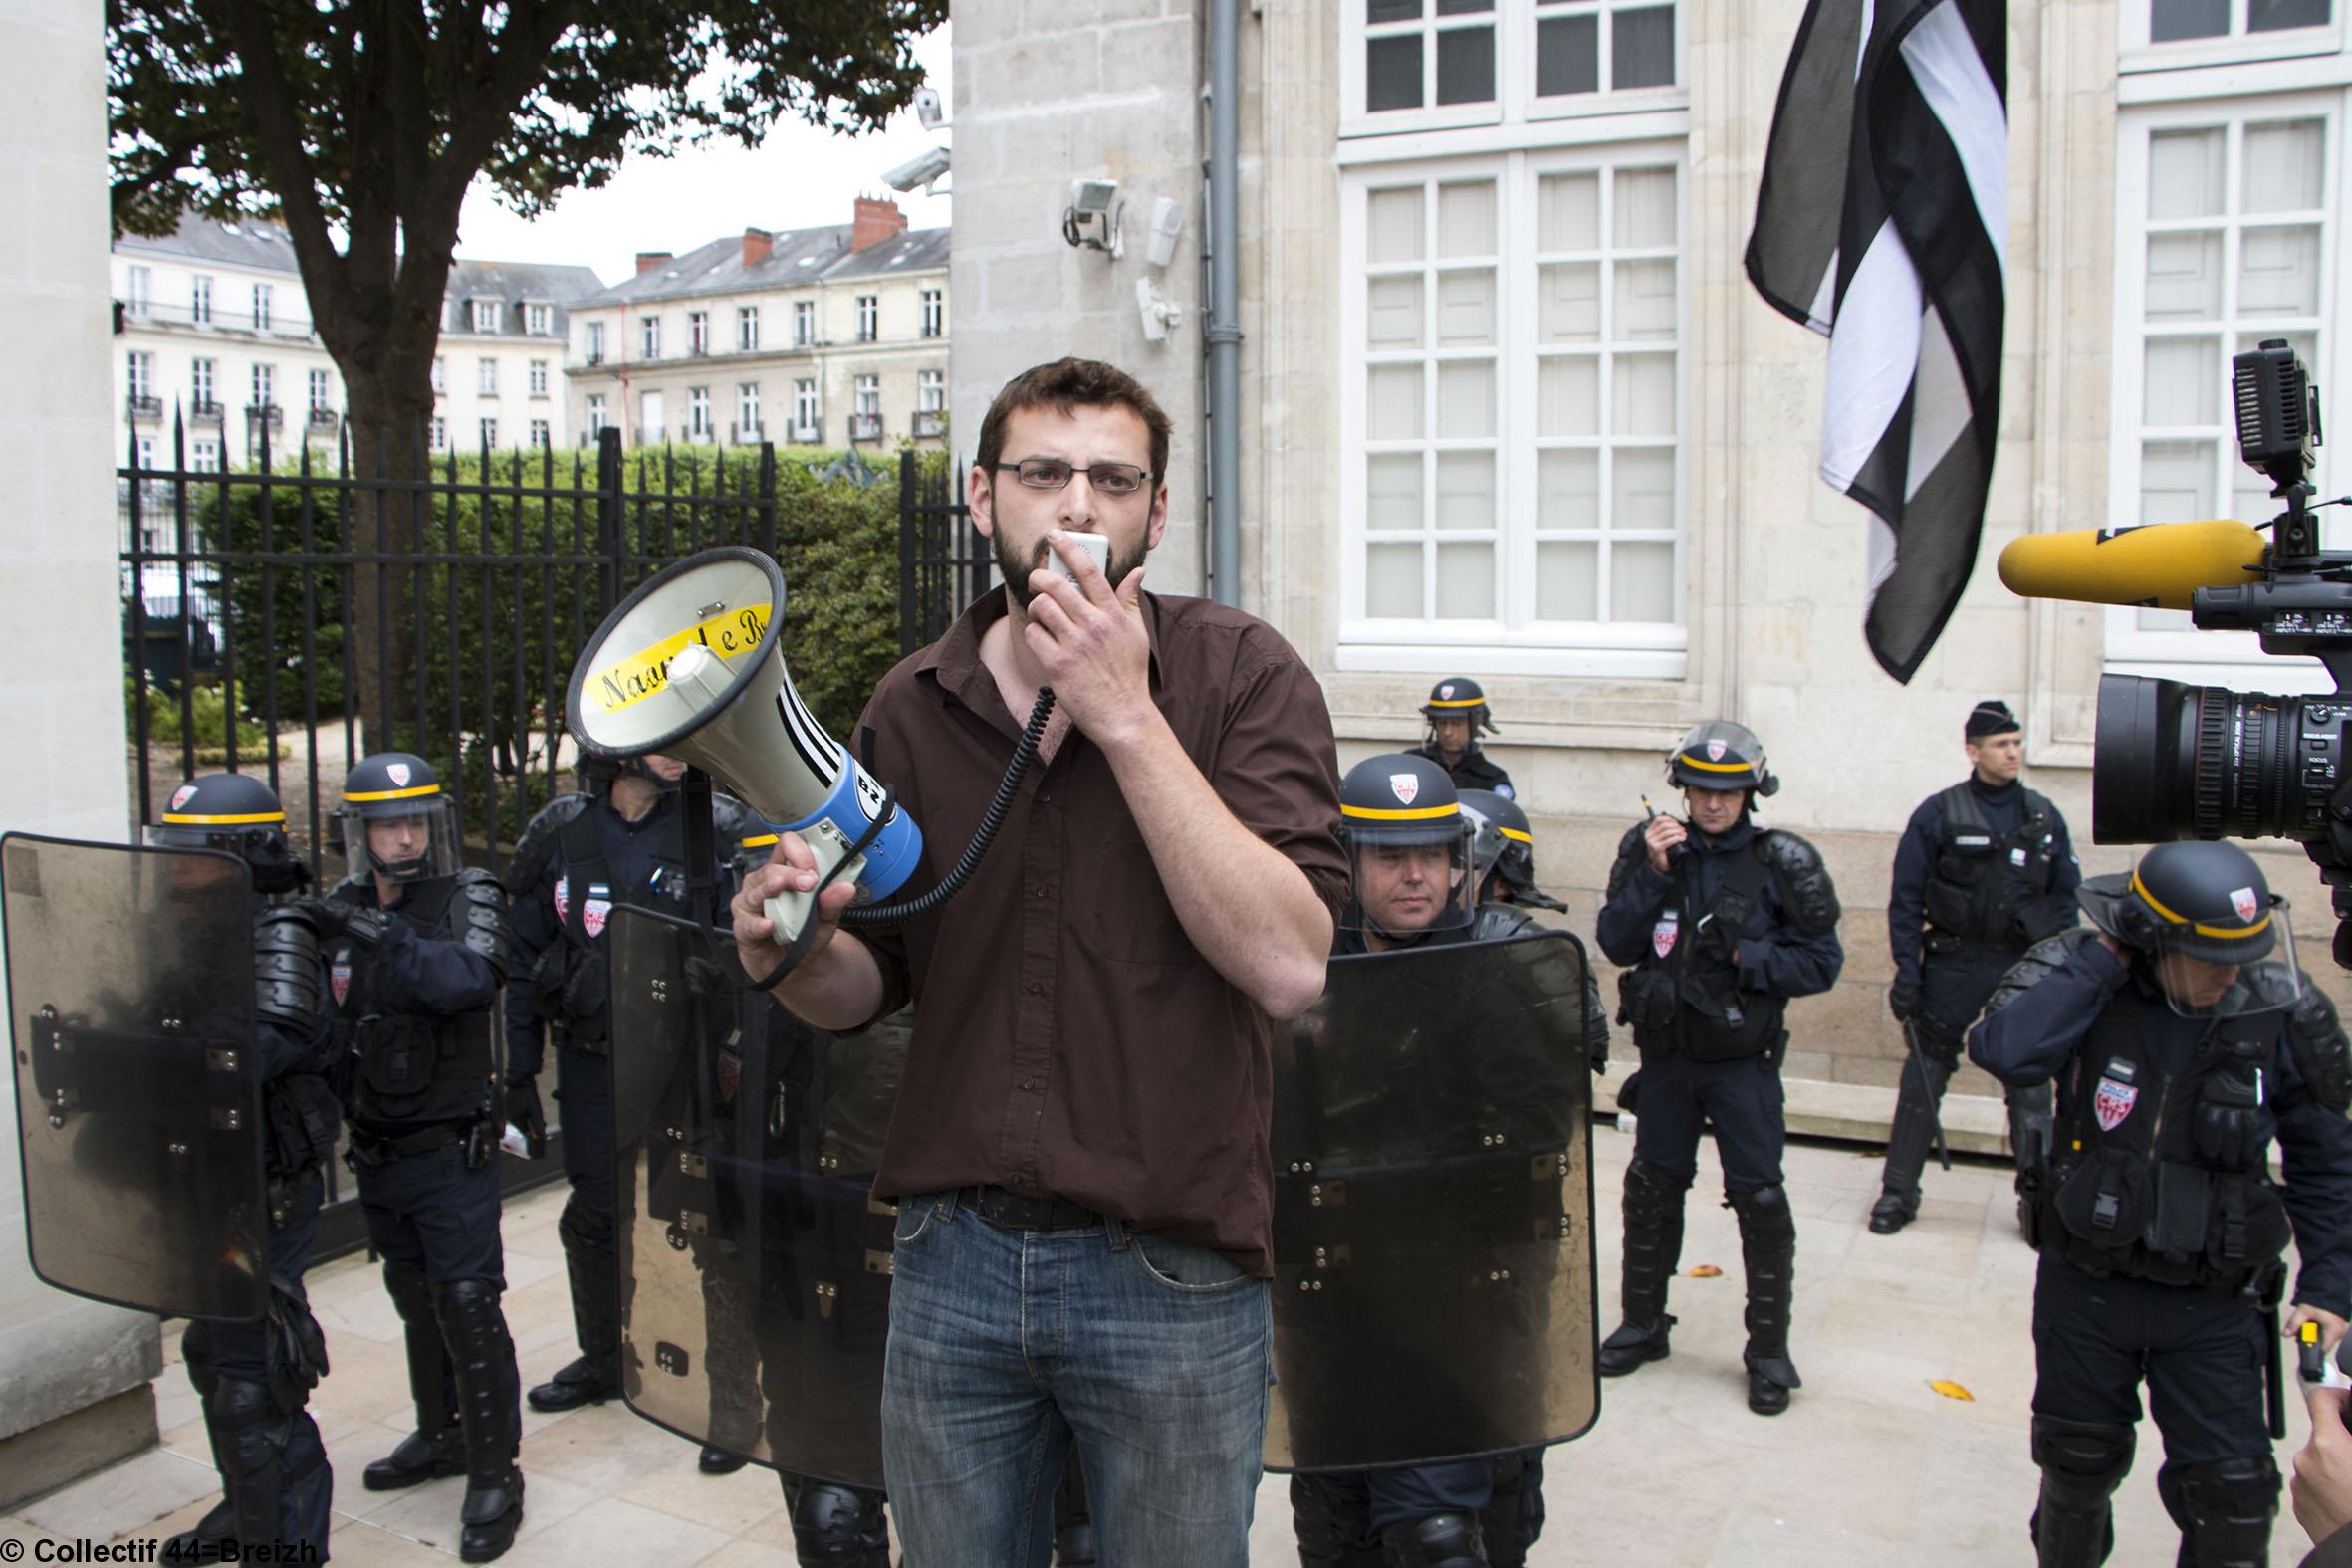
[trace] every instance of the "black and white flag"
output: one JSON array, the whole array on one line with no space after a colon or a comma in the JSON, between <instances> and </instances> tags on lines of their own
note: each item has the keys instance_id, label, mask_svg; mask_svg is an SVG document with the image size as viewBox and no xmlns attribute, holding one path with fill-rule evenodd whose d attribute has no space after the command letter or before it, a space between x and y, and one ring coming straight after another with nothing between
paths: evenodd
<instances>
[{"instance_id":1,"label":"black and white flag","mask_svg":"<svg viewBox=\"0 0 2352 1568\"><path fill-rule=\"evenodd\" d=\"M1911 679L1955 608L1975 560L1995 452L2003 329L2007 191L2004 0L1810 0L1788 60L1767 147L1746 267L1754 284L1774 308L1830 337L1820 468L1823 479L1871 510L1871 598L1864 631L1875 658L1899 682Z\"/></svg>"}]
</instances>

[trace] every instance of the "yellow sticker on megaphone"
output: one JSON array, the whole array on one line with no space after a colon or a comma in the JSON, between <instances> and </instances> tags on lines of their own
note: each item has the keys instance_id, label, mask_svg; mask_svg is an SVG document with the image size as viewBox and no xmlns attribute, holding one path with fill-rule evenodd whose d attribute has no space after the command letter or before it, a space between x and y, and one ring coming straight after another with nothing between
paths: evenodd
<instances>
[{"instance_id":1,"label":"yellow sticker on megaphone","mask_svg":"<svg viewBox=\"0 0 2352 1568\"><path fill-rule=\"evenodd\" d=\"M766 633L770 617L768 606L750 606L721 612L596 672L584 687L604 714L615 713L664 689L670 660L691 643L699 643L724 662L758 649Z\"/></svg>"}]
</instances>

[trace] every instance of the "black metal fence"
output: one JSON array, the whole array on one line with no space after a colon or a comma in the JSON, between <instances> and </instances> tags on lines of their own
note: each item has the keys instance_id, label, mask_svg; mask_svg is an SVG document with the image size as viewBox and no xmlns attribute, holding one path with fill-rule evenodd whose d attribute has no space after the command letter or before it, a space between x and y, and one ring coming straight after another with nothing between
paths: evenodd
<instances>
[{"instance_id":1,"label":"black metal fence","mask_svg":"<svg viewBox=\"0 0 2352 1568\"><path fill-rule=\"evenodd\" d=\"M901 454L899 501L900 530L899 560L900 651L907 654L939 637L959 613L991 587L994 561L987 543L973 528L962 494L962 469L955 461L926 468L912 451Z\"/></svg>"}]
</instances>

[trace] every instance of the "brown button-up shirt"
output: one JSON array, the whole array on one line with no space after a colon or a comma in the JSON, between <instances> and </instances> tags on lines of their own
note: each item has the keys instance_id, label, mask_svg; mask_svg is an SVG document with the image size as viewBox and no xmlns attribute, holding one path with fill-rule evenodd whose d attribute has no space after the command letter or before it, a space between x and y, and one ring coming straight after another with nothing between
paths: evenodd
<instances>
[{"instance_id":1,"label":"brown button-up shirt","mask_svg":"<svg viewBox=\"0 0 2352 1568\"><path fill-rule=\"evenodd\" d=\"M900 929L858 933L879 959L887 993L882 1013L916 1001L915 1034L875 1183L888 1197L986 1184L1072 1201L1174 1239L1217 1249L1260 1276L1271 1276L1271 1019L1200 955L1178 920L1105 755L1072 728L1048 766L1031 768L992 848L965 889L939 912ZM1152 697L1185 751L1234 816L1301 869L1330 909L1345 902L1348 866L1335 838L1337 774L1332 731L1319 685L1288 643L1263 621L1207 600L1143 594ZM875 689L852 747L874 777L893 786L925 836L923 866L907 886L918 891L946 873L980 824L1028 715L1011 715L979 653L983 631L1008 612L1001 587L971 607L939 642L907 658Z\"/></svg>"}]
</instances>

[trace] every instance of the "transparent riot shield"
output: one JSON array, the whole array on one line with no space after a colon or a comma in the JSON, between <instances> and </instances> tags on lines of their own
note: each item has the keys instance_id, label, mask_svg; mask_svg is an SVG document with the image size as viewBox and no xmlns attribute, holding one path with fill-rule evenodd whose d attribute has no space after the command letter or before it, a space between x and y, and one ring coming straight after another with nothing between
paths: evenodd
<instances>
[{"instance_id":1,"label":"transparent riot shield","mask_svg":"<svg viewBox=\"0 0 2352 1568\"><path fill-rule=\"evenodd\" d=\"M269 1293L264 1254L268 1227L252 941L253 895L245 862L224 853L82 842L11 833L0 839L0 888L28 1245L34 1270L47 1284L97 1300L169 1315L251 1320L264 1314Z\"/></svg>"},{"instance_id":2,"label":"transparent riot shield","mask_svg":"<svg viewBox=\"0 0 2352 1568\"><path fill-rule=\"evenodd\" d=\"M1598 1415L1589 1128L1590 1088L1583 1036L1583 951L1565 932L1448 945L1333 960L1324 997L1277 1042L1275 1064L1275 1385L1265 1450L1270 1469L1361 1468L1475 1456L1581 1436Z\"/></svg>"},{"instance_id":3,"label":"transparent riot shield","mask_svg":"<svg viewBox=\"0 0 2352 1568\"><path fill-rule=\"evenodd\" d=\"M878 1489L882 1483L879 1416L892 1241L892 1210L868 1196L906 1051L906 1032L886 1022L850 1041L799 1024L767 996L738 989L694 925L624 906L612 913L612 1010L624 1397L635 1412L689 1438L795 1473Z\"/></svg>"}]
</instances>

